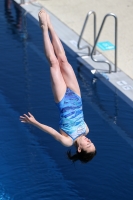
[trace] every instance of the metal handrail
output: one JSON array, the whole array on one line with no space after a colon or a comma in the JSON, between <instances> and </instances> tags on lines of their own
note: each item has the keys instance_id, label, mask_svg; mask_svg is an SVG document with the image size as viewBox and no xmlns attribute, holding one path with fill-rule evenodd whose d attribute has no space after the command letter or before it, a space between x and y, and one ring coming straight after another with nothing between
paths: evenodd
<instances>
[{"instance_id":1,"label":"metal handrail","mask_svg":"<svg viewBox=\"0 0 133 200\"><path fill-rule=\"evenodd\" d=\"M97 38L96 38L94 46L91 53L91 57L94 62L100 62L107 63L109 66L109 73L113 72L112 71L112 67L111 64L107 61L102 60L104 61L99 61L93 58L93 54L95 50L96 45L102 30L104 24L107 17L109 16L113 16L115 20L115 72L117 72L117 18L115 14L111 13L110 13L106 15L105 16L101 25Z\"/></svg>"},{"instance_id":2,"label":"metal handrail","mask_svg":"<svg viewBox=\"0 0 133 200\"><path fill-rule=\"evenodd\" d=\"M83 49L88 48L88 55L90 55L91 49L90 51L90 46L86 45L82 47L80 45L80 41L81 43L82 36L84 32L88 19L91 14L93 14L94 18L94 42L95 44L96 34L96 13L93 11L89 11L89 14L88 12L84 22L83 27L81 31L77 45L78 49L82 50ZM94 53L95 55L95 51L93 51Z\"/></svg>"}]
</instances>

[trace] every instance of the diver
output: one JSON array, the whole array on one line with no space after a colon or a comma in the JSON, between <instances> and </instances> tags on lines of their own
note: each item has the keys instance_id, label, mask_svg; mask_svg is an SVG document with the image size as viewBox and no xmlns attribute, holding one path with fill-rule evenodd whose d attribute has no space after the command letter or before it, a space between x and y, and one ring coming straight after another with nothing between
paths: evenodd
<instances>
[{"instance_id":1,"label":"diver","mask_svg":"<svg viewBox=\"0 0 133 200\"><path fill-rule=\"evenodd\" d=\"M83 112L82 107L82 102L80 90L78 82L72 67L68 62L62 45L51 23L50 18L46 11L42 9L38 14L40 26L42 30L44 45L45 54L49 62L50 66L51 83L54 99L60 113L60 117L59 126L60 131L58 132L53 128L43 124L39 123L30 112L20 117L21 122L28 123L33 125L37 127L43 131L51 135L56 140L66 147L71 147L73 144L76 148L76 152L73 156L70 149L67 153L68 158L74 162L78 160L84 163L86 163L92 159L96 154L96 149L93 143L85 136L89 133L89 129L87 125L84 120ZM49 36L50 31L51 40Z\"/></svg>"}]
</instances>

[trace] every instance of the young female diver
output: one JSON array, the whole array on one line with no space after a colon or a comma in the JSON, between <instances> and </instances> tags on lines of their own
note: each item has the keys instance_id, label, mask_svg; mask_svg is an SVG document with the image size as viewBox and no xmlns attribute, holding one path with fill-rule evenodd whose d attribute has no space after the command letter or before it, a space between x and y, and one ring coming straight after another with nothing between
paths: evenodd
<instances>
[{"instance_id":1,"label":"young female diver","mask_svg":"<svg viewBox=\"0 0 133 200\"><path fill-rule=\"evenodd\" d=\"M40 25L42 29L44 44L45 53L48 60L50 64L50 68L51 80L52 89L55 101L60 112L60 121L59 123L60 133L48 126L42 124L37 121L31 113L25 114L20 117L21 122L29 123L37 127L43 131L48 133L65 146L68 147L75 145L76 149L76 154L71 155L71 151L67 151L68 158L73 161L79 160L85 163L91 160L96 154L96 150L94 145L91 140L86 137L89 131L88 127L84 121L83 113L82 108L82 102L81 98L80 89L74 72L71 66L68 62L62 45L59 39L54 30L49 17L47 13L43 9L38 13ZM51 42L48 31L50 31L52 42Z\"/></svg>"}]
</instances>

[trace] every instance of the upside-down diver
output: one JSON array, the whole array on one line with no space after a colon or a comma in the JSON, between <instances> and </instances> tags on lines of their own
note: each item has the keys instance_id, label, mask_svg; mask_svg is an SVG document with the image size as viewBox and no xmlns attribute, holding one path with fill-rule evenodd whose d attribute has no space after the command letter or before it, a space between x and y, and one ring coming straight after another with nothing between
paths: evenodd
<instances>
[{"instance_id":1,"label":"upside-down diver","mask_svg":"<svg viewBox=\"0 0 133 200\"><path fill-rule=\"evenodd\" d=\"M76 153L72 156L70 151L67 152L68 158L73 161L79 160L85 163L91 160L96 154L96 149L94 145L86 136L90 130L84 120L83 112L82 107L82 102L80 90L76 77L71 65L68 62L62 45L52 25L48 14L42 9L38 14L40 25L42 30L44 45L45 54L49 62L50 66L51 83L54 99L59 110L60 114L60 118L59 125L60 131L58 132L53 128L38 122L31 113L25 114L20 117L21 122L29 123L37 127L43 131L46 132L52 136L58 141L62 144L67 147L74 145L76 148ZM49 35L49 31L51 36L51 41Z\"/></svg>"}]
</instances>

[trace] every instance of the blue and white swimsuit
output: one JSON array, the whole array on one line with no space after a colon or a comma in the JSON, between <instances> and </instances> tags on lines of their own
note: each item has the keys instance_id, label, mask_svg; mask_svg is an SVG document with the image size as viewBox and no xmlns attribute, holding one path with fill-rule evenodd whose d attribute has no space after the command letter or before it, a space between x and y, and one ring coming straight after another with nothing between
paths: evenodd
<instances>
[{"instance_id":1,"label":"blue and white swimsuit","mask_svg":"<svg viewBox=\"0 0 133 200\"><path fill-rule=\"evenodd\" d=\"M80 96L79 96L71 90L72 89L67 88L66 92L62 100L58 103L57 102L57 107L58 107L60 111L60 115L59 128L62 130L74 140L78 137L83 134L85 134L86 130L86 125L84 121L83 113L82 108L82 100Z\"/></svg>"}]
</instances>

